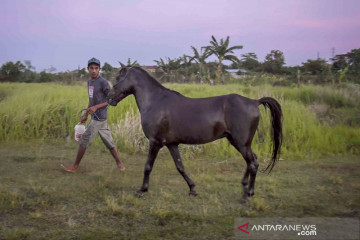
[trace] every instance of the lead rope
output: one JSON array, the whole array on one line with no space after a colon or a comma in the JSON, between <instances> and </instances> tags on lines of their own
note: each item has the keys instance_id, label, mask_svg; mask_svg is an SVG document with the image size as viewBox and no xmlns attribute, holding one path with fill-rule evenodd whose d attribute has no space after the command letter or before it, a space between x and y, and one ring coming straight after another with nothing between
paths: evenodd
<instances>
[{"instance_id":1,"label":"lead rope","mask_svg":"<svg viewBox=\"0 0 360 240\"><path fill-rule=\"evenodd\" d=\"M87 113L87 109L85 109L87 108L83 109L79 112L79 116L80 120L82 119L81 118L85 116ZM98 121L103 121L107 119L103 119L99 118L97 114L96 113L95 111L94 113L93 113L95 117L96 117ZM86 129L89 124L88 122L86 125ZM83 115L82 112L85 111L85 112ZM107 109L109 106L106 107L106 108ZM79 122L81 123L81 121Z\"/></svg>"},{"instance_id":2,"label":"lead rope","mask_svg":"<svg viewBox=\"0 0 360 240\"><path fill-rule=\"evenodd\" d=\"M98 120L99 121L103 121L107 119L101 119L97 116L96 112L93 113L94 115ZM106 110L109 106L109 105L105 108Z\"/></svg>"},{"instance_id":3,"label":"lead rope","mask_svg":"<svg viewBox=\"0 0 360 240\"><path fill-rule=\"evenodd\" d=\"M83 118L86 114L87 116L87 109L86 108L81 110L80 109L78 116L79 114L80 122L78 124L82 123L81 122L82 116ZM87 128L89 124L88 122L85 126L85 128ZM83 115L82 112L83 112L85 111L85 112Z\"/></svg>"}]
</instances>

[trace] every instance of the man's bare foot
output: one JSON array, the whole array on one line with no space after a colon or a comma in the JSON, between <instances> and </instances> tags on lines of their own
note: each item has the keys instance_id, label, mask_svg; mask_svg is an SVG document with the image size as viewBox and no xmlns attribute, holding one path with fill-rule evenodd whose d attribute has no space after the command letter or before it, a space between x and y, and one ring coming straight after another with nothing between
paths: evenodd
<instances>
[{"instance_id":1,"label":"man's bare foot","mask_svg":"<svg viewBox=\"0 0 360 240\"><path fill-rule=\"evenodd\" d=\"M121 171L125 171L126 168L125 167L123 164L118 164L117 168Z\"/></svg>"},{"instance_id":2,"label":"man's bare foot","mask_svg":"<svg viewBox=\"0 0 360 240\"><path fill-rule=\"evenodd\" d=\"M65 171L73 173L76 172L76 171L78 167L76 166L64 166L62 163L61 166Z\"/></svg>"}]
</instances>

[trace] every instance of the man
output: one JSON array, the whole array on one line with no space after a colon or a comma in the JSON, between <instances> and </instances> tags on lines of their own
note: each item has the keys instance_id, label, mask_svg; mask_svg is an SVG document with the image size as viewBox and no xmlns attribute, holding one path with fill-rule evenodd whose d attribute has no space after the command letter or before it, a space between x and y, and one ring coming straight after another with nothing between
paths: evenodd
<instances>
[{"instance_id":1,"label":"man","mask_svg":"<svg viewBox=\"0 0 360 240\"><path fill-rule=\"evenodd\" d=\"M90 74L90 78L88 80L88 87L89 103L86 115L81 118L81 123L87 122L88 114L91 114L91 121L89 125L79 141L78 140L79 147L76 158L75 163L71 166L65 166L62 164L61 166L65 171L70 172L75 172L78 168L82 158L84 155L87 148L98 133L100 136L103 142L110 151L116 162L117 166L119 170L124 171L125 167L120 159L116 148L109 128L107 122L107 108L108 104L106 100L107 95L110 90L110 86L107 80L103 78L99 75L100 69L100 62L97 58L93 58L88 61L88 70Z\"/></svg>"}]
</instances>

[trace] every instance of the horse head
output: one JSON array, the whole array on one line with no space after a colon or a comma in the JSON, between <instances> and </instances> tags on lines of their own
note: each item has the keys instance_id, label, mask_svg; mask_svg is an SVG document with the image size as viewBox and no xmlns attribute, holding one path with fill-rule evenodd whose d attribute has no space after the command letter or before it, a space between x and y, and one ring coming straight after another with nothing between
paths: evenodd
<instances>
[{"instance_id":1,"label":"horse head","mask_svg":"<svg viewBox=\"0 0 360 240\"><path fill-rule=\"evenodd\" d=\"M119 72L119 74L116 79L116 82L113 87L110 91L107 96L107 100L110 105L115 106L123 99L127 97L128 95L133 94L133 82L129 73L132 67L125 66L125 65L120 62L121 68Z\"/></svg>"}]
</instances>

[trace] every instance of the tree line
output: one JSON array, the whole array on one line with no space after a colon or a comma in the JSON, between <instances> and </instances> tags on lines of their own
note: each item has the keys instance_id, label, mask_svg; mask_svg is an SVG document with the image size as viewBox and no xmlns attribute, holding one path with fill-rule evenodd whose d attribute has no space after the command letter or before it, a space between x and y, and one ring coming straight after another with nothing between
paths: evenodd
<instances>
[{"instance_id":1,"label":"tree line","mask_svg":"<svg viewBox=\"0 0 360 240\"><path fill-rule=\"evenodd\" d=\"M265 58L263 62L259 61L257 55L253 52L242 54L238 57L233 51L243 49L242 45L230 46L230 37L222 38L218 41L213 35L208 45L203 46L198 49L191 45L192 55L185 55L172 59L168 57L153 61L156 63L155 69L151 72L160 82L178 82L182 83L193 82L216 84L225 83L234 81L233 76L226 70L231 69L236 69L236 74L243 76L241 81L253 80L265 75L281 75L282 79L286 79L285 83L303 83L307 81L320 84L325 83L333 83L347 81L360 83L360 48L351 50L350 52L336 55L328 61L320 58L314 59L309 59L298 66L285 66L285 58L283 52L279 50L272 50ZM41 71L39 74L32 65L30 60L25 60L23 64L19 61L14 63L10 61L3 64L0 69L0 81L21 82L47 82L58 81L68 83L73 83L84 78L87 79L88 75L86 68L81 68L71 71L55 73L56 69L52 66L48 69ZM115 76L119 69L112 66L106 61L102 67L102 74L110 80ZM132 61L129 57L127 65L133 65L142 66L136 61ZM217 61L206 61L211 56L215 56ZM231 63L228 65L224 64L224 60Z\"/></svg>"}]
</instances>

